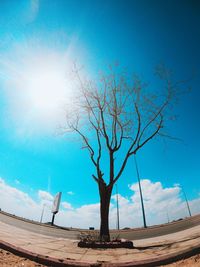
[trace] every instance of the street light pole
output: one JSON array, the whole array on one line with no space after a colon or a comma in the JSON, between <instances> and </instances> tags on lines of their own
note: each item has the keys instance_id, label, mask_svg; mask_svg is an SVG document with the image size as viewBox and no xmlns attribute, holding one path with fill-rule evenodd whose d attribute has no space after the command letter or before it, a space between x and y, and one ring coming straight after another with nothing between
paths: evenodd
<instances>
[{"instance_id":1,"label":"street light pole","mask_svg":"<svg viewBox=\"0 0 200 267\"><path fill-rule=\"evenodd\" d=\"M40 223L42 223L42 221L44 213L45 204L43 204L43 207L40 220Z\"/></svg>"},{"instance_id":2,"label":"street light pole","mask_svg":"<svg viewBox=\"0 0 200 267\"><path fill-rule=\"evenodd\" d=\"M182 187L182 189L185 199L187 206L188 211L190 218L192 216L191 213L191 212L188 201L185 191L183 189Z\"/></svg>"},{"instance_id":3,"label":"street light pole","mask_svg":"<svg viewBox=\"0 0 200 267\"><path fill-rule=\"evenodd\" d=\"M116 195L117 209L117 229L119 230L120 229L119 222L119 208L118 195L118 188L116 183Z\"/></svg>"},{"instance_id":4,"label":"street light pole","mask_svg":"<svg viewBox=\"0 0 200 267\"><path fill-rule=\"evenodd\" d=\"M166 213L167 215L168 224L170 222L168 208Z\"/></svg>"},{"instance_id":5,"label":"street light pole","mask_svg":"<svg viewBox=\"0 0 200 267\"><path fill-rule=\"evenodd\" d=\"M136 155L134 153L134 157L136 169L138 181L140 194L141 201L142 211L143 218L144 228L147 228L145 215L145 211L144 207L143 198L141 186L139 172L136 159Z\"/></svg>"}]
</instances>

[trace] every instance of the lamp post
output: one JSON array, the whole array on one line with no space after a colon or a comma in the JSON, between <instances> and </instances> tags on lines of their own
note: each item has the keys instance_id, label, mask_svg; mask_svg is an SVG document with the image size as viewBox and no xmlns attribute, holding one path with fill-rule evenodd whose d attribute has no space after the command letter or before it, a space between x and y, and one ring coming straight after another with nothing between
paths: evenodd
<instances>
[{"instance_id":1,"label":"lamp post","mask_svg":"<svg viewBox=\"0 0 200 267\"><path fill-rule=\"evenodd\" d=\"M170 222L168 208L166 213L168 222L169 223Z\"/></svg>"},{"instance_id":2,"label":"lamp post","mask_svg":"<svg viewBox=\"0 0 200 267\"><path fill-rule=\"evenodd\" d=\"M119 230L120 229L119 222L119 208L118 195L118 188L116 183L116 195L117 209L117 229Z\"/></svg>"},{"instance_id":3,"label":"lamp post","mask_svg":"<svg viewBox=\"0 0 200 267\"><path fill-rule=\"evenodd\" d=\"M134 157L136 169L138 181L139 187L140 195L142 210L143 220L144 228L147 228L146 222L145 211L144 207L143 198L141 186L139 172L136 159L136 155L134 153Z\"/></svg>"},{"instance_id":4,"label":"lamp post","mask_svg":"<svg viewBox=\"0 0 200 267\"><path fill-rule=\"evenodd\" d=\"M44 212L44 211L46 204L43 204L43 207L40 220L40 223L42 223Z\"/></svg>"},{"instance_id":5,"label":"lamp post","mask_svg":"<svg viewBox=\"0 0 200 267\"><path fill-rule=\"evenodd\" d=\"M184 196L187 206L188 211L190 218L192 216L191 213L190 207L188 201L185 191L184 191L182 187L182 191L184 195Z\"/></svg>"}]
</instances>

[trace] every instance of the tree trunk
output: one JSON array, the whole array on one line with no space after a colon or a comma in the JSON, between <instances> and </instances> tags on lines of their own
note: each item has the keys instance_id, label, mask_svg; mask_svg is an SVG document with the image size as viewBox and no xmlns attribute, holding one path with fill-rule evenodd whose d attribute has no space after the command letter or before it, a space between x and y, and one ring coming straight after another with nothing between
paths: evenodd
<instances>
[{"instance_id":1,"label":"tree trunk","mask_svg":"<svg viewBox=\"0 0 200 267\"><path fill-rule=\"evenodd\" d=\"M106 185L105 183L101 182L100 184L99 182L99 186L100 204L100 217L101 222L100 227L100 240L103 241L110 241L109 224L109 212L110 200L112 191L112 187Z\"/></svg>"}]
</instances>

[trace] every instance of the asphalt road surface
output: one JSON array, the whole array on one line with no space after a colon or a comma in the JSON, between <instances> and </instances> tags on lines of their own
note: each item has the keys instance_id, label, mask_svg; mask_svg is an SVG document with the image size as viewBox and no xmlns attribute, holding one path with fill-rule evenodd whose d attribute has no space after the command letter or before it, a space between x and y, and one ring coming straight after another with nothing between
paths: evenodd
<instances>
[{"instance_id":1,"label":"asphalt road surface","mask_svg":"<svg viewBox=\"0 0 200 267\"><path fill-rule=\"evenodd\" d=\"M111 231L111 237L115 237L119 236L121 238L125 238L131 240L136 240L149 238L169 234L188 229L195 226L200 225L200 215L196 215L182 220L162 225L148 227L147 229L142 228L123 230L118 231L114 230ZM45 235L49 236L66 238L71 239L79 239L79 235L84 232L88 232L89 231L78 229L69 229L71 228L62 229L57 227L53 227L43 224L36 223L28 220L24 220L16 216L13 216L3 212L0 212L0 221L26 230ZM93 230L89 232L94 232Z\"/></svg>"},{"instance_id":2,"label":"asphalt road surface","mask_svg":"<svg viewBox=\"0 0 200 267\"><path fill-rule=\"evenodd\" d=\"M36 223L28 220L23 220L16 216L11 216L5 213L1 212L0 213L0 221L13 226L37 233L49 236L66 238L73 239L77 239L81 232L76 230L72 230L62 229L55 227L53 227L43 224Z\"/></svg>"}]
</instances>

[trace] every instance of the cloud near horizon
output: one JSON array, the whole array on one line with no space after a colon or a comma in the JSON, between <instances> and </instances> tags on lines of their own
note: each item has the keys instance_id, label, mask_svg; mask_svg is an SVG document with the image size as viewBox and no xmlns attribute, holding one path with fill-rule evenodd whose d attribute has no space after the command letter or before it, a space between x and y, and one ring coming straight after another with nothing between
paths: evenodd
<instances>
[{"instance_id":1,"label":"cloud near horizon","mask_svg":"<svg viewBox=\"0 0 200 267\"><path fill-rule=\"evenodd\" d=\"M176 186L168 188L164 188L160 182L153 182L147 179L143 179L141 182L144 198L144 204L146 213L147 225L166 223L169 215L170 221L188 216L186 204L180 197L180 187ZM23 217L39 221L43 207L44 207L44 213L43 222L51 221L51 206L54 197L48 192L41 190L37 192L38 199L34 200L26 193L18 189L7 184L5 179L0 178L0 208L4 211ZM73 208L73 204L62 200L59 213L56 216L55 223L59 225L71 227L87 228L93 226L98 229L99 227L99 203L87 204L81 206L77 208ZM128 186L133 193L130 199L119 194L118 197L119 201L120 221L120 228L127 227L141 227L143 223L142 222L140 198L138 187L138 182ZM116 228L116 195L113 195L111 200L110 213L110 228ZM193 215L199 213L200 213L200 197L189 201L189 204Z\"/></svg>"}]
</instances>

